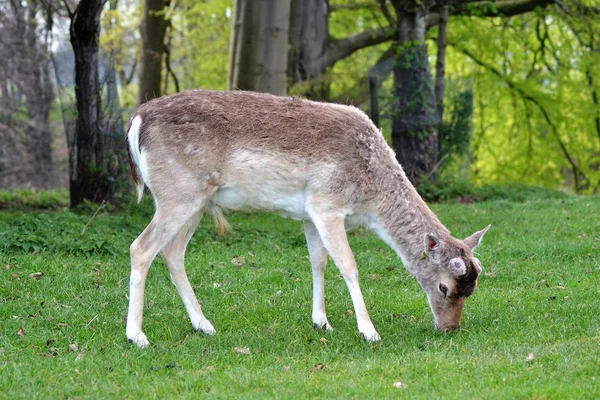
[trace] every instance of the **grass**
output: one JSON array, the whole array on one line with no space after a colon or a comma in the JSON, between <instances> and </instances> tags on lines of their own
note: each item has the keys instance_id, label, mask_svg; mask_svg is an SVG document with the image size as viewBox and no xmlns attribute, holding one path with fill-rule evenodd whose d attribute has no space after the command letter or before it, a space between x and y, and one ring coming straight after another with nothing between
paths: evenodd
<instances>
[{"instance_id":1,"label":"grass","mask_svg":"<svg viewBox=\"0 0 600 400\"><path fill-rule=\"evenodd\" d=\"M478 290L467 302L461 332L448 334L436 333L424 294L391 250L366 230L354 231L349 238L361 270L361 284L371 316L384 341L374 345L363 342L358 334L348 291L332 263L328 264L326 293L329 319L335 329L333 333L317 331L311 327L311 274L300 223L268 215L232 215L230 220L235 232L219 240L211 221L204 219L189 247L187 262L189 276L206 314L219 332L211 338L194 332L162 261L154 261L147 283L144 328L152 347L141 351L126 342L124 319L126 314L129 266L128 246L150 219L149 204L126 214L76 214L65 210L37 212L7 209L0 213L0 398L346 398L534 398L538 399L595 398L600 397L600 331L598 302L600 254L600 197L568 197L560 199L532 200L520 203L500 200L473 204L435 204L431 207L458 237L464 237L490 223L494 224L477 253L485 266ZM249 355L238 352L248 347Z\"/></svg>"}]
</instances>

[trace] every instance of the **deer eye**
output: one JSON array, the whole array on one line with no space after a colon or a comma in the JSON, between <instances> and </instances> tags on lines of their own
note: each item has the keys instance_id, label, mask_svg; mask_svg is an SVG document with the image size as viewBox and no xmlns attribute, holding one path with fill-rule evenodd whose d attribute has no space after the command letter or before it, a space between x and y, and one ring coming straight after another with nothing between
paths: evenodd
<instances>
[{"instance_id":1,"label":"deer eye","mask_svg":"<svg viewBox=\"0 0 600 400\"><path fill-rule=\"evenodd\" d=\"M442 294L446 297L447 296L448 288L447 286L442 283L439 284L439 289Z\"/></svg>"}]
</instances>

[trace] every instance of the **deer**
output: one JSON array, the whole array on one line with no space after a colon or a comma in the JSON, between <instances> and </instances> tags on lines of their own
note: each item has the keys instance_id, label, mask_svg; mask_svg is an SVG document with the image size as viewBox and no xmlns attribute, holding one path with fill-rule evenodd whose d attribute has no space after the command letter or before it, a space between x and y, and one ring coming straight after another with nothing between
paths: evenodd
<instances>
[{"instance_id":1,"label":"deer","mask_svg":"<svg viewBox=\"0 0 600 400\"><path fill-rule=\"evenodd\" d=\"M442 332L459 329L465 299L475 292L482 265L473 253L490 225L462 240L453 237L416 191L380 131L360 109L351 106L243 91L190 90L151 100L139 106L132 117L126 139L130 165L139 203L147 187L154 199L155 213L150 223L130 246L131 267L126 334L129 341L142 348L150 344L142 328L145 283L151 262L160 252L194 329L210 336L217 332L204 314L185 271L184 256L188 244L204 212L212 214L220 233L230 228L223 212L230 211L277 213L303 222L312 274L312 323L317 329L332 330L326 314L324 273L329 256L337 267L349 290L360 335L369 343L382 340L368 313L360 287L357 265L346 234L347 229L363 226L374 232L397 253L408 272L415 277L425 293L434 318L434 327Z\"/></svg>"}]
</instances>

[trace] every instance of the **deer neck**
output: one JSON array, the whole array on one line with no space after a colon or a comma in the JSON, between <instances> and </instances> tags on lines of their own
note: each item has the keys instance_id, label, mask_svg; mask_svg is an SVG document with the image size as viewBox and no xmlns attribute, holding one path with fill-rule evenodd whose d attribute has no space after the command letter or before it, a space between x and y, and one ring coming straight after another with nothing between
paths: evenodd
<instances>
[{"instance_id":1,"label":"deer neck","mask_svg":"<svg viewBox=\"0 0 600 400\"><path fill-rule=\"evenodd\" d=\"M415 276L420 275L420 264L425 248L425 234L432 233L442 238L449 235L449 231L429 208L408 180L404 174L399 174L396 180L390 183L382 192L377 209L377 214L371 227L400 257L408 271Z\"/></svg>"}]
</instances>

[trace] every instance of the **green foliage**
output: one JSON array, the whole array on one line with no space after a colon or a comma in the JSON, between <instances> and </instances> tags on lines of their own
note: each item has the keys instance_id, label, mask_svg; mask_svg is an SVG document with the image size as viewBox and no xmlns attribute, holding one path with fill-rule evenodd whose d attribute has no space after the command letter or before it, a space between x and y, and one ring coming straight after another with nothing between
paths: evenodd
<instances>
[{"instance_id":1,"label":"green foliage","mask_svg":"<svg viewBox=\"0 0 600 400\"><path fill-rule=\"evenodd\" d=\"M464 179L455 179L444 175L437 182L433 183L428 179L423 180L417 188L418 191L425 200L430 202L451 201L459 200L466 203L497 200L506 200L516 202L522 202L549 199L565 199L570 197L567 193L555 189L519 183L495 184L488 184L480 186L476 185L469 181Z\"/></svg>"},{"instance_id":2,"label":"green foliage","mask_svg":"<svg viewBox=\"0 0 600 400\"><path fill-rule=\"evenodd\" d=\"M470 150L472 132L473 102L473 92L472 88L453 87L459 84L447 81L447 92L446 99L444 103L444 120L440 126L438 132L440 138L441 150L440 158L455 158L464 159Z\"/></svg>"},{"instance_id":3,"label":"green foliage","mask_svg":"<svg viewBox=\"0 0 600 400\"><path fill-rule=\"evenodd\" d=\"M69 194L67 190L48 190L36 192L18 189L13 191L0 191L0 209L13 209L17 208L26 209L58 209L69 206Z\"/></svg>"},{"instance_id":4,"label":"green foliage","mask_svg":"<svg viewBox=\"0 0 600 400\"><path fill-rule=\"evenodd\" d=\"M598 334L600 326L597 316L600 219L588 217L600 213L600 198L571 196L561 199L541 199L519 204L504 200L477 204L434 204L434 211L458 237L465 237L489 223L493 225L476 254L485 266L476 293L466 301L461 331L449 334L436 333L424 293L416 281L406 273L396 255L379 240L364 230L353 231L349 239L360 267L362 288L373 320L384 341L370 346L359 338L348 289L331 262L326 273L327 308L334 332L317 331L311 327L311 274L300 223L266 215L231 215L234 233L218 241L211 221L203 220L191 243L186 259L188 275L206 314L219 332L210 338L192 331L186 312L158 256L147 279L144 326L152 345L143 351L126 343L124 317L127 312L129 245L150 219L136 214L100 214L80 233L91 217L67 212L26 214L0 211L0 229L3 235L0 242L0 314L6 317L0 325L0 390L3 397L16 398L174 398L398 398L597 398L600 394L597 379ZM39 252L15 244L32 229ZM232 257L244 259L241 267L232 265ZM235 350L248 347L249 355Z\"/></svg>"},{"instance_id":5,"label":"green foliage","mask_svg":"<svg viewBox=\"0 0 600 400\"><path fill-rule=\"evenodd\" d=\"M97 222L109 216L106 212L95 216L89 215L82 215L72 212L66 207L62 212L52 214L46 213L12 213L4 216L0 222L0 253L10 253L19 252L36 254L46 252L54 252L82 256L112 255L120 252L126 243L122 241L120 234L129 227L127 218L123 218L110 226Z\"/></svg>"},{"instance_id":6,"label":"green foliage","mask_svg":"<svg viewBox=\"0 0 600 400\"><path fill-rule=\"evenodd\" d=\"M197 88L226 90L227 81L229 38L231 29L232 1L203 1L185 0L178 3L178 8L172 19L173 28L175 32L172 38L172 59L174 63L173 67L178 75L183 89ZM172 85L169 90L171 93L174 89Z\"/></svg>"},{"instance_id":7,"label":"green foliage","mask_svg":"<svg viewBox=\"0 0 600 400\"><path fill-rule=\"evenodd\" d=\"M598 191L600 179L600 135L595 126L595 117L600 111L591 98L600 88L597 80L589 81L588 74L600 77L600 53L589 51L585 44L593 40L587 35L600 28L599 19L586 21L585 17L567 20L558 8L550 8L546 10L515 17L507 20L453 17L448 28L449 42L447 69L448 76L472 77L474 90L473 149L471 176L477 184L492 183L520 182L558 188L574 188L573 167L564 151L569 153L580 178L580 191Z\"/></svg>"}]
</instances>

